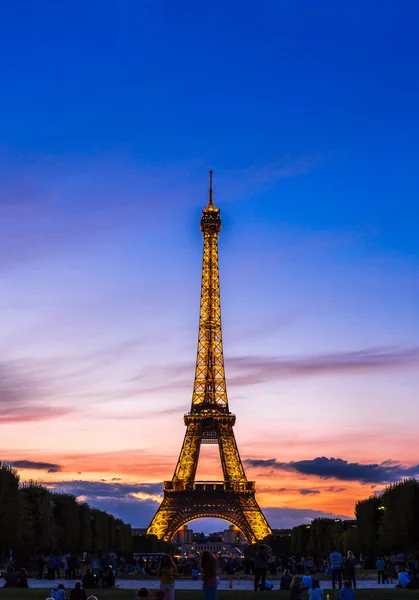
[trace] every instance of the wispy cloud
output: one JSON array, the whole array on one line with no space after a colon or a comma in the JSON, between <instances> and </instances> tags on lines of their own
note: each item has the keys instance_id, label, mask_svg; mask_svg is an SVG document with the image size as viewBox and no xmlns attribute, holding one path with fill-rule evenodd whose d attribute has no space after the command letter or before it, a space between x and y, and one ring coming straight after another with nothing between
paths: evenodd
<instances>
[{"instance_id":1,"label":"wispy cloud","mask_svg":"<svg viewBox=\"0 0 419 600\"><path fill-rule=\"evenodd\" d=\"M419 348L375 347L352 351L340 352L307 356L283 357L233 357L228 359L228 366L231 373L229 383L245 385L254 384L280 379L306 377L320 375L351 374L359 374L419 366Z\"/></svg>"},{"instance_id":2,"label":"wispy cloud","mask_svg":"<svg viewBox=\"0 0 419 600\"><path fill-rule=\"evenodd\" d=\"M319 476L322 479L336 479L344 481L358 481L364 483L388 483L400 480L407 477L414 477L419 475L419 464L411 466L405 466L397 462L389 460L379 463L366 464L355 462L349 462L340 458L317 457L311 460L292 461L287 463L278 461L274 458L270 459L246 459L244 462L248 467L272 469L295 472L307 475Z\"/></svg>"},{"instance_id":3,"label":"wispy cloud","mask_svg":"<svg viewBox=\"0 0 419 600\"><path fill-rule=\"evenodd\" d=\"M331 376L344 374L357 375L417 367L419 363L419 348L402 348L395 346L382 346L349 351L302 356L229 356L225 359L229 386L245 386L262 384L271 381L319 376ZM165 366L165 381L156 378L160 373L160 369L150 367L147 371L136 376L131 380L139 383L136 393L140 390L145 393L158 393L168 390L184 390L190 388L193 375L193 366L191 362L169 365Z\"/></svg>"},{"instance_id":4,"label":"wispy cloud","mask_svg":"<svg viewBox=\"0 0 419 600\"><path fill-rule=\"evenodd\" d=\"M299 494L302 495L315 495L320 494L320 490L316 489L306 488L304 488L299 490Z\"/></svg>"},{"instance_id":5,"label":"wispy cloud","mask_svg":"<svg viewBox=\"0 0 419 600\"><path fill-rule=\"evenodd\" d=\"M29 421L39 421L67 414L72 410L66 407L52 404L47 401L50 391L43 382L38 381L21 363L4 363L0 365L0 424Z\"/></svg>"}]
</instances>

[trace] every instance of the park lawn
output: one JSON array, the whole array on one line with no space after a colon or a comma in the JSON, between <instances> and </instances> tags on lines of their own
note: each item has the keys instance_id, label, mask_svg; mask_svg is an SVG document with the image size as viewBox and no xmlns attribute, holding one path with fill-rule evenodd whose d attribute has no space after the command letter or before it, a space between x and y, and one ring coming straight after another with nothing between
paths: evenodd
<instances>
[{"instance_id":1,"label":"park lawn","mask_svg":"<svg viewBox=\"0 0 419 600\"><path fill-rule=\"evenodd\" d=\"M406 590L395 588L393 589L365 589L356 591L356 600L415 600L419 598L419 594L418 590ZM8 589L0 588L0 600L45 600L49 595L51 588L30 589ZM102 589L90 591L100 600L134 600L136 596L136 590L112 589L110 590ZM232 590L225 590L217 592L217 600L260 600L261 596L260 592ZM176 590L176 600L203 600L203 592L200 590ZM273 590L272 592L266 592L261 598L267 598L271 595L273 600L289 600L289 592L282 592ZM324 589L324 596L329 592L332 599L337 597L337 591L332 595L332 590ZM307 600L308 595L306 591L303 596Z\"/></svg>"}]
</instances>

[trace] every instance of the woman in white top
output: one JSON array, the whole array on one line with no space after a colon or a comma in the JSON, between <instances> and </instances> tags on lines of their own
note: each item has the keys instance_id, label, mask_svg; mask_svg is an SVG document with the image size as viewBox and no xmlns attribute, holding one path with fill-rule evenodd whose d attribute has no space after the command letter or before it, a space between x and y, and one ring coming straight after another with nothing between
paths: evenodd
<instances>
[{"instance_id":1,"label":"woman in white top","mask_svg":"<svg viewBox=\"0 0 419 600\"><path fill-rule=\"evenodd\" d=\"M312 586L309 590L309 600L322 600L323 598L323 591L320 587L318 580L314 580Z\"/></svg>"}]
</instances>

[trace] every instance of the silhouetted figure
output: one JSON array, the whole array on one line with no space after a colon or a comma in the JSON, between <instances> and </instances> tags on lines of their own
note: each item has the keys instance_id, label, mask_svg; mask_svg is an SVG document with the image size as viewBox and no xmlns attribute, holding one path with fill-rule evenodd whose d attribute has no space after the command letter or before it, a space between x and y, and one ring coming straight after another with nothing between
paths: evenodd
<instances>
[{"instance_id":1,"label":"silhouetted figure","mask_svg":"<svg viewBox=\"0 0 419 600\"><path fill-rule=\"evenodd\" d=\"M26 569L22 568L21 567L17 580L17 587L26 588L30 587L29 586L28 584L27 573Z\"/></svg>"},{"instance_id":2,"label":"silhouetted figure","mask_svg":"<svg viewBox=\"0 0 419 600\"><path fill-rule=\"evenodd\" d=\"M286 569L280 579L280 589L283 590L289 590L293 578L290 574L288 569Z\"/></svg>"},{"instance_id":3,"label":"silhouetted figure","mask_svg":"<svg viewBox=\"0 0 419 600\"><path fill-rule=\"evenodd\" d=\"M42 580L43 578L44 573L45 565L44 557L42 555L38 555L37 561L38 569L38 579Z\"/></svg>"},{"instance_id":4,"label":"silhouetted figure","mask_svg":"<svg viewBox=\"0 0 419 600\"><path fill-rule=\"evenodd\" d=\"M6 573L4 577L5 583L3 587L9 588L16 587L17 587L17 576L14 571L13 567L9 566Z\"/></svg>"},{"instance_id":5,"label":"silhouetted figure","mask_svg":"<svg viewBox=\"0 0 419 600\"><path fill-rule=\"evenodd\" d=\"M290 588L290 600L302 600L302 596L301 579L299 576L294 576L291 583Z\"/></svg>"},{"instance_id":6,"label":"silhouetted figure","mask_svg":"<svg viewBox=\"0 0 419 600\"><path fill-rule=\"evenodd\" d=\"M94 576L91 572L90 568L88 568L82 578L82 585L84 589L94 588L96 585L96 581Z\"/></svg>"},{"instance_id":7,"label":"silhouetted figure","mask_svg":"<svg viewBox=\"0 0 419 600\"><path fill-rule=\"evenodd\" d=\"M104 586L110 588L114 587L116 578L114 570L112 566L110 566L105 577L104 582Z\"/></svg>"},{"instance_id":8,"label":"silhouetted figure","mask_svg":"<svg viewBox=\"0 0 419 600\"><path fill-rule=\"evenodd\" d=\"M71 590L70 595L70 600L86 600L87 598L86 592L85 589L82 589L80 582L76 582L74 589Z\"/></svg>"},{"instance_id":9,"label":"silhouetted figure","mask_svg":"<svg viewBox=\"0 0 419 600\"><path fill-rule=\"evenodd\" d=\"M256 555L254 561L255 568L254 573L254 591L256 592L259 586L259 582L261 579L262 589L266 588L265 587L265 582L269 559L270 548L263 544L259 544L257 548Z\"/></svg>"}]
</instances>

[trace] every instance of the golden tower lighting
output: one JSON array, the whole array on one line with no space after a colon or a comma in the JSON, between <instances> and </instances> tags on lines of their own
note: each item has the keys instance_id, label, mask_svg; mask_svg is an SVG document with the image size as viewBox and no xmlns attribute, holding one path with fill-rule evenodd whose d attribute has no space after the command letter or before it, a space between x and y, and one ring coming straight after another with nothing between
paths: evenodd
<instances>
[{"instance_id":1,"label":"golden tower lighting","mask_svg":"<svg viewBox=\"0 0 419 600\"><path fill-rule=\"evenodd\" d=\"M236 418L229 410L223 356L218 257L218 235L221 229L220 210L213 205L212 190L212 171L210 171L209 204L203 209L200 225L204 241L202 268L201 297L197 354L194 387L190 412L183 417L187 428L181 451L172 480L164 482L164 498L146 533L154 534L160 539L170 541L178 529L192 520L203 517L213 517L223 519L238 527L250 543L262 540L272 532L255 498L255 483L247 480L240 457L233 430ZM213 443L219 446L224 481L210 482L196 482L195 478L201 443Z\"/></svg>"}]
</instances>

